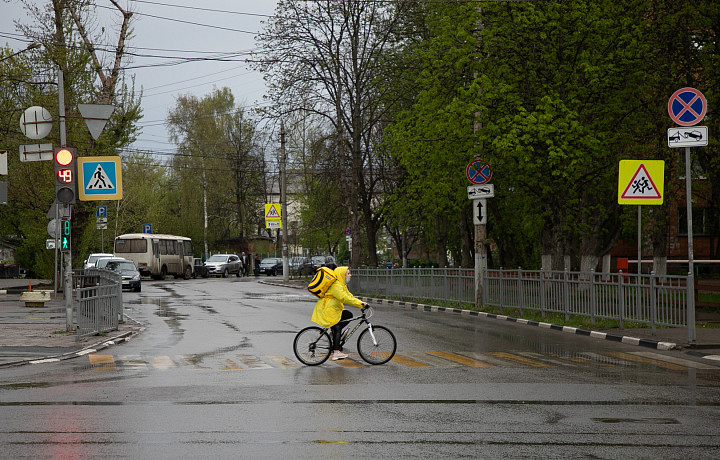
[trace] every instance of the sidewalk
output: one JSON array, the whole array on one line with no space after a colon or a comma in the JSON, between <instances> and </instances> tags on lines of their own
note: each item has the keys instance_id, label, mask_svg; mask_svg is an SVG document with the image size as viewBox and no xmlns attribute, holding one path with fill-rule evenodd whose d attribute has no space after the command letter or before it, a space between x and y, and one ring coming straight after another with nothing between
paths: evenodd
<instances>
[{"instance_id":1,"label":"sidewalk","mask_svg":"<svg viewBox=\"0 0 720 460\"><path fill-rule=\"evenodd\" d=\"M51 301L45 303L44 307L27 307L20 300L20 293L28 290L28 282L32 283L32 290L52 290L51 282L41 280L13 279L0 279L0 367L23 364L36 360L59 360L72 358L89 349L101 349L113 344L123 342L138 333L142 329L140 325L129 319L119 325L119 330L109 332L104 336L91 336L77 342L74 320L71 333L66 331L67 323L64 299L60 292L55 299L51 291Z\"/></svg>"}]
</instances>

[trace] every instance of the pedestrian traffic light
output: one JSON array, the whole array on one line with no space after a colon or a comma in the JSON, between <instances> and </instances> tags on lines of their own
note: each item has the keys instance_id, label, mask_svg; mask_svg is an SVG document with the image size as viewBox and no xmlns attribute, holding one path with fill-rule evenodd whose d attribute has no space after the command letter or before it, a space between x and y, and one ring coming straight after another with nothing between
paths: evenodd
<instances>
[{"instance_id":1,"label":"pedestrian traffic light","mask_svg":"<svg viewBox=\"0 0 720 460\"><path fill-rule=\"evenodd\" d=\"M77 167L76 161L77 157L77 150L73 148L59 148L54 151L55 179L56 203L65 204L75 204L77 195L77 179L76 175Z\"/></svg>"},{"instance_id":2,"label":"pedestrian traffic light","mask_svg":"<svg viewBox=\"0 0 720 460\"><path fill-rule=\"evenodd\" d=\"M62 228L60 246L60 251L70 251L71 243L70 244L71 238L70 239L71 231L71 225L69 220L61 220Z\"/></svg>"}]
</instances>

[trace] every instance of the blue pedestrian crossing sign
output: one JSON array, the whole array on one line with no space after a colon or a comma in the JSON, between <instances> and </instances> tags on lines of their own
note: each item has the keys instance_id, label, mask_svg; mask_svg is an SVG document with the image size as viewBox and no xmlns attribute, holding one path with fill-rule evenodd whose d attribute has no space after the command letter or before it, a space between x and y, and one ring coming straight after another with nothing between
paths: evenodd
<instances>
[{"instance_id":1,"label":"blue pedestrian crossing sign","mask_svg":"<svg viewBox=\"0 0 720 460\"><path fill-rule=\"evenodd\" d=\"M121 160L119 156L107 156L105 157L81 157L77 160L80 183L78 185L78 193L80 201L107 200L118 200L122 199L122 177Z\"/></svg>"}]
</instances>

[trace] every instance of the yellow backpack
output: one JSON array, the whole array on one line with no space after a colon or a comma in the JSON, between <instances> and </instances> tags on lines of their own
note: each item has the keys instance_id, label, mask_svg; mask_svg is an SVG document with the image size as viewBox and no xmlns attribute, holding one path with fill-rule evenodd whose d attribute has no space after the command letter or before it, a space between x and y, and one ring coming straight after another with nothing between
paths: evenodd
<instances>
[{"instance_id":1,"label":"yellow backpack","mask_svg":"<svg viewBox=\"0 0 720 460\"><path fill-rule=\"evenodd\" d=\"M320 267L307 287L308 291L319 298L324 298L329 287L338 279L332 270L326 267Z\"/></svg>"}]
</instances>

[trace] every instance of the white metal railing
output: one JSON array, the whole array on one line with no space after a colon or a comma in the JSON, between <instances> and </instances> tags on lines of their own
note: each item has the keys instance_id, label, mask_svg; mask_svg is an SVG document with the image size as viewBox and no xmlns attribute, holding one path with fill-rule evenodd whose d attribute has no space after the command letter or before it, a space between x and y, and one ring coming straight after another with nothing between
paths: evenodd
<instances>
[{"instance_id":1,"label":"white metal railing","mask_svg":"<svg viewBox=\"0 0 720 460\"><path fill-rule=\"evenodd\" d=\"M122 281L120 273L109 270L92 268L74 273L73 277L78 305L76 310L77 330L77 340L87 336L118 329L119 322L123 320Z\"/></svg>"},{"instance_id":2,"label":"white metal railing","mask_svg":"<svg viewBox=\"0 0 720 460\"><path fill-rule=\"evenodd\" d=\"M547 313L564 314L567 320L571 315L590 317L592 323L598 318L618 320L622 329L626 322L631 322L650 325L654 332L656 326L688 328L688 297L694 295L693 287L686 276L644 274L608 273L509 269L489 269L484 272L482 278L483 305L499 307L502 313L505 308L538 311L543 317ZM410 269L353 269L350 288L353 293L371 296L399 297L417 300L435 300L475 304L475 278L473 269L443 268L414 268ZM694 339L694 329L689 329L689 340Z\"/></svg>"}]
</instances>

